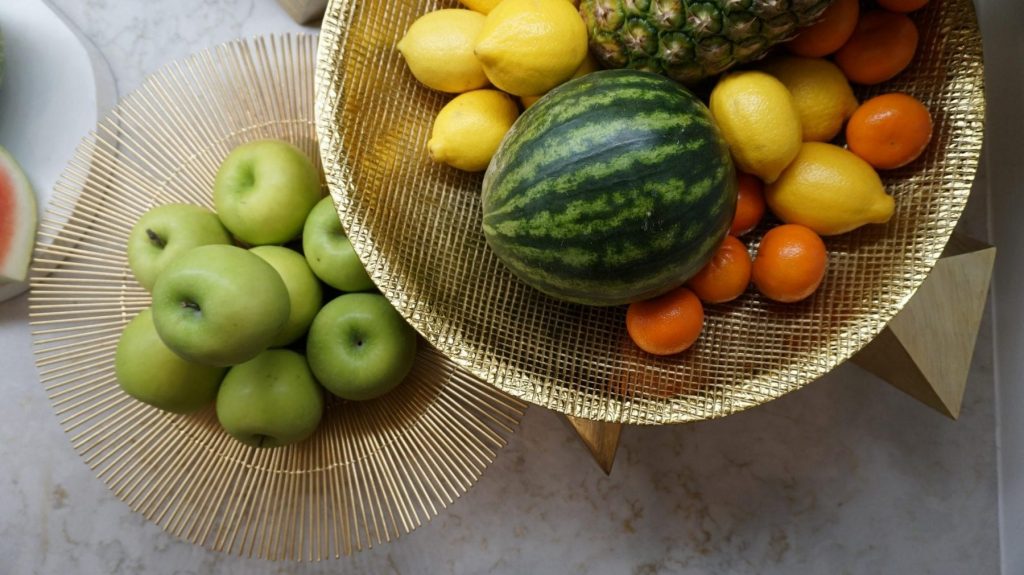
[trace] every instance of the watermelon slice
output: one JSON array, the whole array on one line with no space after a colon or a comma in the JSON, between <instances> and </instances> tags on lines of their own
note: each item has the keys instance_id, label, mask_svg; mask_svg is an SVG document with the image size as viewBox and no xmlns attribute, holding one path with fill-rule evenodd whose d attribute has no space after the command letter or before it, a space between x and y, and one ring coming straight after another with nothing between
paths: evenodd
<instances>
[{"instance_id":1,"label":"watermelon slice","mask_svg":"<svg viewBox=\"0 0 1024 575\"><path fill-rule=\"evenodd\" d=\"M13 158L4 148L0 146L0 284L15 282L21 283L26 281L34 243L37 224L37 214L36 199L27 177Z\"/></svg>"}]
</instances>

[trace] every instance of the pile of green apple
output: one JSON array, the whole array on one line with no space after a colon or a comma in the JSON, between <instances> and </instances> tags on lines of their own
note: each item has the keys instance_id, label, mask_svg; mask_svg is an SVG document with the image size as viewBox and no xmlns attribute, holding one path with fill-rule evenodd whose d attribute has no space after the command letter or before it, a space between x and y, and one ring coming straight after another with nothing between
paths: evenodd
<instances>
[{"instance_id":1,"label":"pile of green apple","mask_svg":"<svg viewBox=\"0 0 1024 575\"><path fill-rule=\"evenodd\" d=\"M196 205L164 204L145 212L130 231L127 249L128 263L138 283L152 293L152 306L138 314L125 328L116 348L115 371L120 387L133 398L174 413L189 413L215 401L218 420L228 434L251 446L271 447L299 442L312 434L321 420L324 402L323 388L346 401L377 398L397 386L410 371L416 353L417 335L374 286L345 235L330 197L322 197L319 172L304 153L284 141L262 140L237 146L221 164L213 187L214 212Z\"/></svg>"}]
</instances>

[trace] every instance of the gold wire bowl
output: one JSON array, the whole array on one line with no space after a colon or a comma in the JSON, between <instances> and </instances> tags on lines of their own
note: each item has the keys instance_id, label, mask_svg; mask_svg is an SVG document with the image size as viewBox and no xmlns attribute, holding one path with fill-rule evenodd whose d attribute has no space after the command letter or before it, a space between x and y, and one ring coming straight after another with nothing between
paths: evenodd
<instances>
[{"instance_id":1,"label":"gold wire bowl","mask_svg":"<svg viewBox=\"0 0 1024 575\"><path fill-rule=\"evenodd\" d=\"M174 201L212 206L212 182L221 159L235 146L250 139L273 137L293 142L319 163L313 116L313 83L316 37L267 37L227 44L162 69L122 103L83 142L57 186L55 197L40 227L40 237L53 240L38 247L31 281L30 312L37 366L54 408L76 451L118 497L174 535L219 551L272 559L315 560L344 554L396 538L429 520L477 481L523 416L523 405L464 372L432 347L422 344L412 374L396 391L371 402L330 402L316 435L299 445L266 450L247 447L222 432L212 407L190 417L168 414L131 399L118 388L113 371L115 345L126 322L151 303L149 295L132 279L124 252L130 226L151 206Z\"/></svg>"},{"instance_id":2,"label":"gold wire bowl","mask_svg":"<svg viewBox=\"0 0 1024 575\"><path fill-rule=\"evenodd\" d=\"M458 6L457 0L398 0L387 2L331 1L323 23L317 74L317 120L327 179L357 251L384 293L429 341L467 370L518 398L567 414L590 419L637 424L676 423L725 416L794 391L831 370L873 339L914 293L941 253L967 201L981 148L984 110L981 41L971 0L941 0L912 15L922 32L919 50L912 67L887 84L857 93L862 99L883 91L905 91L923 100L935 119L934 139L924 156L906 168L885 173L885 184L898 203L892 222L828 240L830 267L821 290L799 305L773 305L752 290L731 304L709 306L704 334L692 350L676 357L658 358L642 353L630 342L624 328L624 308L590 308L557 302L526 286L505 269L487 247L481 230L480 177L430 162L425 151L434 116L450 97L420 86L394 47L412 22L427 11Z\"/></svg>"}]
</instances>

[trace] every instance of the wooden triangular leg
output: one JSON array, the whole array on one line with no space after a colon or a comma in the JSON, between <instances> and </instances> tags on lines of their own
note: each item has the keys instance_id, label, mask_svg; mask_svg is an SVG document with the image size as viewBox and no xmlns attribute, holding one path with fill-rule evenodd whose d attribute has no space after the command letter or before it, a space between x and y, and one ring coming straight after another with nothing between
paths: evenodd
<instances>
[{"instance_id":1,"label":"wooden triangular leg","mask_svg":"<svg viewBox=\"0 0 1024 575\"><path fill-rule=\"evenodd\" d=\"M594 421L566 415L566 418L575 430L583 442L587 446L596 462L606 474L610 474L618 447L622 424Z\"/></svg>"},{"instance_id":2,"label":"wooden triangular leg","mask_svg":"<svg viewBox=\"0 0 1024 575\"><path fill-rule=\"evenodd\" d=\"M942 257L916 293L876 339L853 358L854 362L925 404L954 419L958 418L979 327L984 312L995 255L995 248L973 239L954 234Z\"/></svg>"}]
</instances>

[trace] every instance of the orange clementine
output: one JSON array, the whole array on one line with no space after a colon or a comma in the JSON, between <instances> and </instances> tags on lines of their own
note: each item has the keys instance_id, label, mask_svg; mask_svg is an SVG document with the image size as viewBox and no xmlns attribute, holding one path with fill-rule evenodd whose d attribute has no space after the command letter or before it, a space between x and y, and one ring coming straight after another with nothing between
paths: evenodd
<instances>
[{"instance_id":1,"label":"orange clementine","mask_svg":"<svg viewBox=\"0 0 1024 575\"><path fill-rule=\"evenodd\" d=\"M853 33L856 27L860 11L859 6L859 0L837 0L822 13L819 20L814 24L801 30L795 38L789 41L785 45L790 52L800 56L815 58L822 57L834 53L846 43Z\"/></svg>"},{"instance_id":2,"label":"orange clementine","mask_svg":"<svg viewBox=\"0 0 1024 575\"><path fill-rule=\"evenodd\" d=\"M750 282L751 270L751 260L745 245L735 237L728 235L717 249L710 260L700 272L688 281L688 286L704 303L724 303L737 298L745 291Z\"/></svg>"},{"instance_id":3,"label":"orange clementine","mask_svg":"<svg viewBox=\"0 0 1024 575\"><path fill-rule=\"evenodd\" d=\"M763 217L766 207L763 191L763 181L750 174L738 172L738 191L736 211L728 234L735 236L741 236L754 229Z\"/></svg>"},{"instance_id":4,"label":"orange clementine","mask_svg":"<svg viewBox=\"0 0 1024 575\"><path fill-rule=\"evenodd\" d=\"M762 239L752 266L752 281L761 293L772 300L787 303L799 301L809 297L819 286L823 280L827 265L827 254L824 242L814 231L801 225L793 224L784 224L769 230Z\"/></svg>"},{"instance_id":5,"label":"orange clementine","mask_svg":"<svg viewBox=\"0 0 1024 575\"><path fill-rule=\"evenodd\" d=\"M922 8L928 4L929 0L877 0L877 4L881 7L894 12L909 13Z\"/></svg>"},{"instance_id":6,"label":"orange clementine","mask_svg":"<svg viewBox=\"0 0 1024 575\"><path fill-rule=\"evenodd\" d=\"M626 327L631 338L642 350L655 355L672 355L688 349L698 338L703 327L704 316L703 307L697 296L690 290L684 287L680 287L659 297L630 304L626 316Z\"/></svg>"},{"instance_id":7,"label":"orange clementine","mask_svg":"<svg viewBox=\"0 0 1024 575\"><path fill-rule=\"evenodd\" d=\"M883 10L871 10L862 15L852 36L835 54L836 63L851 82L867 85L872 85L889 80L905 69L911 62L916 51L919 39L918 31L913 21L907 15Z\"/></svg>"},{"instance_id":8,"label":"orange clementine","mask_svg":"<svg viewBox=\"0 0 1024 575\"><path fill-rule=\"evenodd\" d=\"M863 103L855 112L847 125L846 136L849 149L875 167L881 169L891 169L903 166L918 158L931 140L933 128L930 114L927 108L915 98L903 93L890 93L875 97Z\"/></svg>"}]
</instances>

